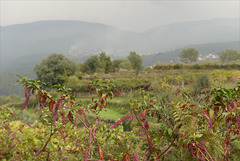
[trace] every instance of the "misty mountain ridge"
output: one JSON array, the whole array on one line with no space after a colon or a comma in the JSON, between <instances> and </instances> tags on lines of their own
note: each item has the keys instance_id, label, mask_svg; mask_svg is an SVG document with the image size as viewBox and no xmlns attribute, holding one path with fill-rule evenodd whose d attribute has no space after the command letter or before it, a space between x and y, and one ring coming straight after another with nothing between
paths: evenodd
<instances>
[{"instance_id":1,"label":"misty mountain ridge","mask_svg":"<svg viewBox=\"0 0 240 161\"><path fill-rule=\"evenodd\" d=\"M130 51L135 51L139 54L143 55L148 53L157 53L181 48L190 44L198 44L218 42L224 42L237 41L240 39L239 26L240 18L234 19L217 19L202 21L194 21L171 24L155 27L144 32L140 33L129 31L120 30L120 29L102 24L79 21L41 21L24 24L5 26L1 26L1 72L9 72L14 65L26 65L25 63L33 64L39 63L41 59L52 53L62 53L80 62L84 61L91 55L97 54L102 51L104 51L113 58L117 58L126 57Z\"/></svg>"}]
</instances>

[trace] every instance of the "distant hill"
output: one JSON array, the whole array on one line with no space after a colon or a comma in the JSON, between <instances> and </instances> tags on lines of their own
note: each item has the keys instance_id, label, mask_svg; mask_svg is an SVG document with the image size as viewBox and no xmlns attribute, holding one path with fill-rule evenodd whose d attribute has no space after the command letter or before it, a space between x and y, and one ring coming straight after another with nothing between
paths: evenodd
<instances>
[{"instance_id":1,"label":"distant hill","mask_svg":"<svg viewBox=\"0 0 240 161\"><path fill-rule=\"evenodd\" d=\"M240 52L240 41L231 41L229 42L220 42L214 43L196 44L188 45L182 48L180 48L173 50L165 52L160 52L155 54L147 55L142 55L143 63L144 66L150 66L154 64L158 61L167 63L172 62L176 63L179 62L178 57L179 53L185 48L195 48L203 58L210 54L218 56L220 52L226 49L232 49L236 50Z\"/></svg>"},{"instance_id":2,"label":"distant hill","mask_svg":"<svg viewBox=\"0 0 240 161\"><path fill-rule=\"evenodd\" d=\"M130 51L135 51L140 54L163 52L176 49L190 44L211 43L216 42L239 41L239 18L234 19L218 19L199 21L184 22L160 26L151 29L142 33L121 30L114 27L108 26L103 24L78 21L42 21L24 24L13 25L1 27L1 36L0 47L1 45L0 73L15 73L32 71L34 64L39 63L41 59L52 53L62 53L80 62L84 61L91 55L104 51L113 58L126 57Z\"/></svg>"},{"instance_id":3,"label":"distant hill","mask_svg":"<svg viewBox=\"0 0 240 161\"><path fill-rule=\"evenodd\" d=\"M191 44L202 44L207 43L222 42L235 41L240 40L240 25L239 27L240 18L233 19L217 19L197 21L183 22L156 27L149 30L141 34L143 34L147 41L156 43L150 43L149 47L153 49L157 49L157 47L162 47L157 51L163 51L176 49Z\"/></svg>"},{"instance_id":4,"label":"distant hill","mask_svg":"<svg viewBox=\"0 0 240 161\"><path fill-rule=\"evenodd\" d=\"M44 57L45 57L51 53L62 53L71 56L79 57L79 59L90 55L98 53L101 51L111 50L120 51L126 48L121 42L125 42L126 39L130 40L132 36L136 34L132 32L122 31L112 27L101 24L84 22L78 21L41 21L26 24L14 25L3 27L1 27L1 57L2 55L1 64L6 72L10 72L10 68L15 64L22 64L23 60L25 65L25 61L30 59L29 63L37 63Z\"/></svg>"}]
</instances>

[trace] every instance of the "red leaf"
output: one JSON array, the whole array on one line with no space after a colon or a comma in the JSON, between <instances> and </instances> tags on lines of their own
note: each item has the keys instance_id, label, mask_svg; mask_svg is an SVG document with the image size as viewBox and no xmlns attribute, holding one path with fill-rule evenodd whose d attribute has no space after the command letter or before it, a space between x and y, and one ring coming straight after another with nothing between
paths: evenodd
<instances>
[{"instance_id":1,"label":"red leaf","mask_svg":"<svg viewBox=\"0 0 240 161\"><path fill-rule=\"evenodd\" d=\"M73 116L71 112L72 111L70 111L67 116L69 120L73 123Z\"/></svg>"},{"instance_id":2,"label":"red leaf","mask_svg":"<svg viewBox=\"0 0 240 161\"><path fill-rule=\"evenodd\" d=\"M61 137L64 137L64 135L61 129L62 128L58 129L59 133L63 136Z\"/></svg>"},{"instance_id":3,"label":"red leaf","mask_svg":"<svg viewBox=\"0 0 240 161\"><path fill-rule=\"evenodd\" d=\"M23 96L24 94L26 98L27 94L27 92L26 94L27 88L29 86L25 86L23 92Z\"/></svg>"},{"instance_id":4,"label":"red leaf","mask_svg":"<svg viewBox=\"0 0 240 161\"><path fill-rule=\"evenodd\" d=\"M15 114L16 113L12 113L13 117L14 115L15 120L17 120L17 118Z\"/></svg>"},{"instance_id":5,"label":"red leaf","mask_svg":"<svg viewBox=\"0 0 240 161\"><path fill-rule=\"evenodd\" d=\"M26 107L29 101L31 94L30 90L31 92L31 87L28 91L28 94L26 95L26 99L21 109L22 110L24 110Z\"/></svg>"},{"instance_id":6,"label":"red leaf","mask_svg":"<svg viewBox=\"0 0 240 161\"><path fill-rule=\"evenodd\" d=\"M86 90L87 90L93 85L89 84L88 85L86 88Z\"/></svg>"},{"instance_id":7,"label":"red leaf","mask_svg":"<svg viewBox=\"0 0 240 161\"><path fill-rule=\"evenodd\" d=\"M127 154L123 154L123 161L130 161L130 154L128 152Z\"/></svg>"},{"instance_id":8,"label":"red leaf","mask_svg":"<svg viewBox=\"0 0 240 161\"><path fill-rule=\"evenodd\" d=\"M149 126L149 123L148 125L147 120L144 125L147 130L148 130Z\"/></svg>"},{"instance_id":9,"label":"red leaf","mask_svg":"<svg viewBox=\"0 0 240 161\"><path fill-rule=\"evenodd\" d=\"M24 134L24 132L20 129L18 129L20 132Z\"/></svg>"},{"instance_id":10,"label":"red leaf","mask_svg":"<svg viewBox=\"0 0 240 161\"><path fill-rule=\"evenodd\" d=\"M20 142L19 138L16 137L14 133L13 136L21 145L21 140Z\"/></svg>"},{"instance_id":11,"label":"red leaf","mask_svg":"<svg viewBox=\"0 0 240 161\"><path fill-rule=\"evenodd\" d=\"M70 157L65 157L59 160L61 161L65 160Z\"/></svg>"},{"instance_id":12,"label":"red leaf","mask_svg":"<svg viewBox=\"0 0 240 161\"><path fill-rule=\"evenodd\" d=\"M66 134L63 138L65 141L65 138L69 137L68 136L68 134Z\"/></svg>"},{"instance_id":13,"label":"red leaf","mask_svg":"<svg viewBox=\"0 0 240 161\"><path fill-rule=\"evenodd\" d=\"M189 105L185 104L180 107L184 108L188 106Z\"/></svg>"},{"instance_id":14,"label":"red leaf","mask_svg":"<svg viewBox=\"0 0 240 161\"><path fill-rule=\"evenodd\" d=\"M27 125L31 128L34 128L29 124L25 124Z\"/></svg>"},{"instance_id":15,"label":"red leaf","mask_svg":"<svg viewBox=\"0 0 240 161\"><path fill-rule=\"evenodd\" d=\"M7 128L9 132L10 134L11 132L11 130L8 124L3 123Z\"/></svg>"},{"instance_id":16,"label":"red leaf","mask_svg":"<svg viewBox=\"0 0 240 161\"><path fill-rule=\"evenodd\" d=\"M112 99L114 95L113 94L110 90L111 95L110 99Z\"/></svg>"},{"instance_id":17,"label":"red leaf","mask_svg":"<svg viewBox=\"0 0 240 161\"><path fill-rule=\"evenodd\" d=\"M89 123L85 114L83 110L81 109L79 109L78 112L79 115L83 115L84 118L87 124L89 124Z\"/></svg>"},{"instance_id":18,"label":"red leaf","mask_svg":"<svg viewBox=\"0 0 240 161\"><path fill-rule=\"evenodd\" d=\"M77 111L79 115L81 115L85 112L81 109L80 109Z\"/></svg>"},{"instance_id":19,"label":"red leaf","mask_svg":"<svg viewBox=\"0 0 240 161\"><path fill-rule=\"evenodd\" d=\"M92 107L95 111L98 105L98 103L94 103L96 104Z\"/></svg>"},{"instance_id":20,"label":"red leaf","mask_svg":"<svg viewBox=\"0 0 240 161\"><path fill-rule=\"evenodd\" d=\"M121 96L121 94L119 90L115 89L113 90Z\"/></svg>"},{"instance_id":21,"label":"red leaf","mask_svg":"<svg viewBox=\"0 0 240 161\"><path fill-rule=\"evenodd\" d=\"M201 89L201 93L203 93L211 90L209 89L211 88L206 88L202 90Z\"/></svg>"},{"instance_id":22,"label":"red leaf","mask_svg":"<svg viewBox=\"0 0 240 161\"><path fill-rule=\"evenodd\" d=\"M124 121L128 119L132 119L133 121L133 115L129 115L129 114L125 116L124 116L118 121L114 124L113 124L111 128L114 128L118 126Z\"/></svg>"},{"instance_id":23,"label":"red leaf","mask_svg":"<svg viewBox=\"0 0 240 161\"><path fill-rule=\"evenodd\" d=\"M236 101L234 100L232 101L233 107L238 107L238 105Z\"/></svg>"},{"instance_id":24,"label":"red leaf","mask_svg":"<svg viewBox=\"0 0 240 161\"><path fill-rule=\"evenodd\" d=\"M53 107L55 103L55 101L51 100L49 103L49 109L52 113L53 111Z\"/></svg>"},{"instance_id":25,"label":"red leaf","mask_svg":"<svg viewBox=\"0 0 240 161\"><path fill-rule=\"evenodd\" d=\"M145 115L147 114L148 110L149 109L146 109L142 111L141 114L142 118L145 119Z\"/></svg>"},{"instance_id":26,"label":"red leaf","mask_svg":"<svg viewBox=\"0 0 240 161\"><path fill-rule=\"evenodd\" d=\"M149 86L149 83L148 83L144 85L143 88L144 89Z\"/></svg>"},{"instance_id":27,"label":"red leaf","mask_svg":"<svg viewBox=\"0 0 240 161\"><path fill-rule=\"evenodd\" d=\"M86 106L84 105L85 110L89 113L89 112Z\"/></svg>"},{"instance_id":28,"label":"red leaf","mask_svg":"<svg viewBox=\"0 0 240 161\"><path fill-rule=\"evenodd\" d=\"M137 155L133 150L132 148L132 156L134 160L135 161L140 161L140 160Z\"/></svg>"},{"instance_id":29,"label":"red leaf","mask_svg":"<svg viewBox=\"0 0 240 161\"><path fill-rule=\"evenodd\" d=\"M57 112L59 108L60 103L64 100L65 96L61 96L57 101L55 108L55 112L54 110L53 115L54 121L56 121Z\"/></svg>"}]
</instances>

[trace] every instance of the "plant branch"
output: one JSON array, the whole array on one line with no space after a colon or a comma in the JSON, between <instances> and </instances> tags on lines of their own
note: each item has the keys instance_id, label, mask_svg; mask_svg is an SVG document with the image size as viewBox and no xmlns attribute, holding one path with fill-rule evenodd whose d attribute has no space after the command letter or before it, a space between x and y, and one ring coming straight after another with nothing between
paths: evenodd
<instances>
[{"instance_id":1,"label":"plant branch","mask_svg":"<svg viewBox=\"0 0 240 161\"><path fill-rule=\"evenodd\" d=\"M87 128L90 133L90 144L91 142L91 135L93 139L96 146L97 146L99 155L100 155L99 151L99 147L94 135L95 131L95 130L94 128L94 132L90 129L89 128L84 121L77 116L77 113L75 113L73 114L77 117L75 118L79 118L78 119L82 124L83 122L83 125ZM96 117L96 121L95 126L96 127L97 122L98 118L99 117Z\"/></svg>"},{"instance_id":2,"label":"plant branch","mask_svg":"<svg viewBox=\"0 0 240 161\"><path fill-rule=\"evenodd\" d=\"M173 129L164 118L164 116L162 114L158 113L161 118L167 125L170 129Z\"/></svg>"},{"instance_id":3,"label":"plant branch","mask_svg":"<svg viewBox=\"0 0 240 161\"><path fill-rule=\"evenodd\" d=\"M141 126L144 130L146 136L150 146L150 150L152 151L152 145L154 148L154 144L153 144L148 136L148 131L147 133L146 129L142 124L137 116L136 112L133 108L132 110L137 120Z\"/></svg>"},{"instance_id":4,"label":"plant branch","mask_svg":"<svg viewBox=\"0 0 240 161\"><path fill-rule=\"evenodd\" d=\"M205 146L204 145L204 149L209 157L210 157L211 161L214 161L210 154L208 152Z\"/></svg>"},{"instance_id":5,"label":"plant branch","mask_svg":"<svg viewBox=\"0 0 240 161\"><path fill-rule=\"evenodd\" d=\"M160 155L161 156L169 150L169 149L172 145L176 138L174 138L171 143Z\"/></svg>"},{"instance_id":6,"label":"plant branch","mask_svg":"<svg viewBox=\"0 0 240 161\"><path fill-rule=\"evenodd\" d=\"M60 127L53 132L52 133L52 129L51 128L51 133L47 141L44 145L42 149L43 150L41 150L34 156L36 157L42 152L43 152L47 145L51 139L52 135L53 136L61 127L62 129L63 123ZM67 121L66 125L68 123Z\"/></svg>"}]
</instances>

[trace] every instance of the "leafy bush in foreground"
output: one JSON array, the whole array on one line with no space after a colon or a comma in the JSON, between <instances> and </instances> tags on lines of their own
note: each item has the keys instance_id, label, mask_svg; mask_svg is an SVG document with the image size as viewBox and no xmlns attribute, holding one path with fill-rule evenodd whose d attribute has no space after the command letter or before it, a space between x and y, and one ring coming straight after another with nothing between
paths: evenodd
<instances>
[{"instance_id":1,"label":"leafy bush in foreground","mask_svg":"<svg viewBox=\"0 0 240 161\"><path fill-rule=\"evenodd\" d=\"M166 106L162 104L157 98L150 96L147 92L142 89L139 90L139 96L137 100L130 100L130 109L131 113L123 117L114 124L108 125L99 121L98 116L99 112L103 110L107 110L107 100L113 98L113 91L120 93L111 81L103 79L96 79L87 87L93 95L92 102L86 105L75 101L70 89L60 85L55 86L62 95L58 98L54 98L42 88L42 82L35 80L31 80L21 77L20 81L24 86L24 91L26 99L21 109L22 111L27 106L29 99L32 93L38 100L40 108L35 111L39 113L40 117L36 122L31 125L23 123L17 120L16 116L11 108L2 107L0 113L0 131L1 135L0 140L0 159L11 160L109 160L175 160L234 160L240 153L240 138L239 134L240 120L239 105L240 83L235 89L227 89L219 87L201 90L205 96L196 103L188 103L192 100L183 100L180 94L170 103ZM124 131L121 123L127 119L133 120L135 125L131 131ZM87 118L88 113L94 114L95 118L95 122L89 122Z\"/></svg>"}]
</instances>

